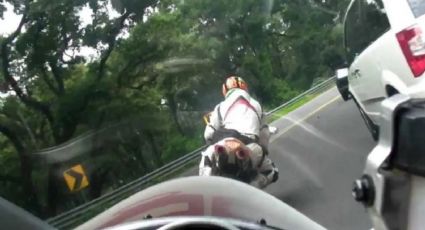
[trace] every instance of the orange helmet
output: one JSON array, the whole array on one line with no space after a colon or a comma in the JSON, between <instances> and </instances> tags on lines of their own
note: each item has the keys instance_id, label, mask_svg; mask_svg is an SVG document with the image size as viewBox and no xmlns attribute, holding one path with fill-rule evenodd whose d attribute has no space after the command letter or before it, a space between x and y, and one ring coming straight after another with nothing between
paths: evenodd
<instances>
[{"instance_id":1,"label":"orange helmet","mask_svg":"<svg viewBox=\"0 0 425 230\"><path fill-rule=\"evenodd\" d=\"M235 88L239 88L243 90L248 91L248 86L246 82L240 77L235 76L231 76L227 78L225 82L222 86L222 90L223 96L226 96L229 90Z\"/></svg>"}]
</instances>

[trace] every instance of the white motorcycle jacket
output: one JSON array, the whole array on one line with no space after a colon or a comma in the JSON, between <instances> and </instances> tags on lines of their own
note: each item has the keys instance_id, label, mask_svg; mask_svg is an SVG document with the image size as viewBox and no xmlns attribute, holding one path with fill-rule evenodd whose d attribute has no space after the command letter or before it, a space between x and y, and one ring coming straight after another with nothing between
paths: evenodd
<instances>
[{"instance_id":1,"label":"white motorcycle jacket","mask_svg":"<svg viewBox=\"0 0 425 230\"><path fill-rule=\"evenodd\" d=\"M236 130L243 135L255 139L260 138L260 131L265 123L263 119L264 118L262 109L260 104L245 91L240 89L232 89L227 93L225 100L216 106L210 117L210 124L206 128L204 134L205 140L211 140L215 131L221 128Z\"/></svg>"}]
</instances>

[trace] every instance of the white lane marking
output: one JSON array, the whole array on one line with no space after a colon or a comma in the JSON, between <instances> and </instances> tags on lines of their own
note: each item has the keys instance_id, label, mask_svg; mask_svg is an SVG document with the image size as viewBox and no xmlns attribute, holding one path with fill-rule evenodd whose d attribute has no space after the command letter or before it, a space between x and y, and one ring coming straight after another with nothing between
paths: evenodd
<instances>
[{"instance_id":1,"label":"white lane marking","mask_svg":"<svg viewBox=\"0 0 425 230\"><path fill-rule=\"evenodd\" d=\"M340 98L340 95L337 95L329 101L317 108L308 114L304 117L298 120L292 122L294 123L292 124L282 131L277 134L273 136L273 138L270 142L270 143L273 142L281 136L289 131L293 128L299 125L303 122L311 117L324 108L328 106Z\"/></svg>"}]
</instances>

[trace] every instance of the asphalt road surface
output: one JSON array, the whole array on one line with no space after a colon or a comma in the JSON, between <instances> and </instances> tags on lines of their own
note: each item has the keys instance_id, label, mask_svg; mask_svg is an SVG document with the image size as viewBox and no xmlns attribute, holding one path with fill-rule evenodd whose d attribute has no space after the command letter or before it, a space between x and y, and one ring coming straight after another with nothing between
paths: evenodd
<instances>
[{"instance_id":1,"label":"asphalt road surface","mask_svg":"<svg viewBox=\"0 0 425 230\"><path fill-rule=\"evenodd\" d=\"M336 88L332 88L296 110L272 123L272 125L279 128L279 132L271 138L270 149L270 156L279 169L280 177L278 181L266 188L266 191L288 204L328 229L332 230L371 229L371 223L365 209L352 198L351 193L352 184L362 173L367 155L375 145L353 101L343 102ZM197 173L197 167L188 171L181 176L193 175Z\"/></svg>"},{"instance_id":2,"label":"asphalt road surface","mask_svg":"<svg viewBox=\"0 0 425 230\"><path fill-rule=\"evenodd\" d=\"M365 209L351 197L352 182L360 176L364 166L366 157L375 144L372 139L353 101L344 102L340 97L338 91L334 88L324 93L297 110L271 124L279 128L279 132L271 139L270 149L271 157L280 170L280 178L276 183L269 186L266 191L292 206L328 229L371 229L371 223Z\"/></svg>"}]
</instances>

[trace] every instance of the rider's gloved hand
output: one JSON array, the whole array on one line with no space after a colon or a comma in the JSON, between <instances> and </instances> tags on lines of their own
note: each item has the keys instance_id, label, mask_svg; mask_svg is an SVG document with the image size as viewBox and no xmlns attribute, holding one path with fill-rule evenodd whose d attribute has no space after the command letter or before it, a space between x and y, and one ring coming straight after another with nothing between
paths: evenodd
<instances>
[{"instance_id":1,"label":"rider's gloved hand","mask_svg":"<svg viewBox=\"0 0 425 230\"><path fill-rule=\"evenodd\" d=\"M273 126L268 126L268 127L270 134L276 134L278 132L278 128Z\"/></svg>"}]
</instances>

